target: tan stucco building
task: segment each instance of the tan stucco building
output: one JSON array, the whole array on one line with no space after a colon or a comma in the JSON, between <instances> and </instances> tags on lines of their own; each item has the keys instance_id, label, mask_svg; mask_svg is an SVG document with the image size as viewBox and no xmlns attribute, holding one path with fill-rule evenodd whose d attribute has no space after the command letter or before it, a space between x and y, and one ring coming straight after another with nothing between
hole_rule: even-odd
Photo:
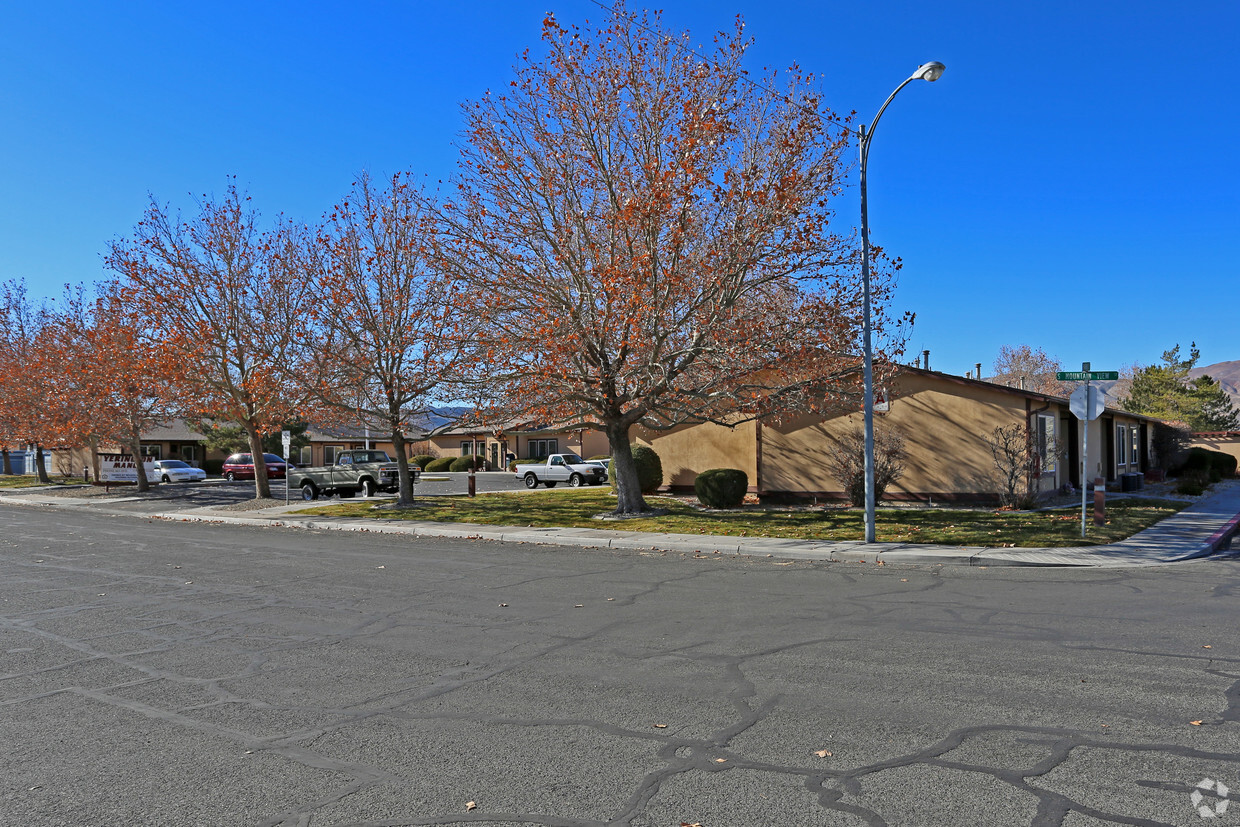
<instances>
[{"instance_id":1,"label":"tan stucco building","mask_svg":"<svg viewBox=\"0 0 1240 827\"><path fill-rule=\"evenodd\" d=\"M993 500L1000 489L987 437L999 426L1020 424L1041 461L1033 486L1038 493L1049 493L1066 484L1080 485L1080 423L1070 411L1067 399L911 367L901 367L887 389L888 410L876 415L876 429L893 428L903 432L908 456L903 476L888 488L885 498L913 500ZM830 473L828 458L846 432L863 428L862 412L853 410L830 417L805 416L739 424L733 428L714 425L689 426L670 432L634 431L635 442L650 445L661 457L666 487L677 491L691 488L698 473L711 468L739 468L747 473L752 491L765 498L843 498L844 486ZM1109 484L1152 467L1150 453L1153 419L1110 409L1089 425L1087 481L1101 476Z\"/></svg>"}]
</instances>

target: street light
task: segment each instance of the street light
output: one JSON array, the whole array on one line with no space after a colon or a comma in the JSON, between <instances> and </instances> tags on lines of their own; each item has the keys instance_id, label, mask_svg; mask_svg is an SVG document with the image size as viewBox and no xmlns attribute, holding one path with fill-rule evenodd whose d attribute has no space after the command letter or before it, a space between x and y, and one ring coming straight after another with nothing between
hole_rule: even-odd
<instances>
[{"instance_id":1,"label":"street light","mask_svg":"<svg viewBox=\"0 0 1240 827\"><path fill-rule=\"evenodd\" d=\"M868 234L867 173L869 149L874 131L884 111L899 92L913 80L923 79L932 82L938 79L946 68L943 63L932 61L921 66L892 92L880 108L867 131L865 124L859 126L860 146L860 175L863 288L864 336L864 368L865 492L865 543L875 543L875 473L874 452L872 342L870 271L870 258Z\"/></svg>"}]
</instances>

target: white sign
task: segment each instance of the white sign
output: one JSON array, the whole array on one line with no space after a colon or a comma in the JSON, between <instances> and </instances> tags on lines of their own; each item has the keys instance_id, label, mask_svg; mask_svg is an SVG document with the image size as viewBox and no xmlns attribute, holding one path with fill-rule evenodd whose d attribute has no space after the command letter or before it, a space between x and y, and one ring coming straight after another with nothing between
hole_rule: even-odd
<instances>
[{"instance_id":1,"label":"white sign","mask_svg":"<svg viewBox=\"0 0 1240 827\"><path fill-rule=\"evenodd\" d=\"M879 413L885 413L890 411L890 404L887 389L874 389L873 411Z\"/></svg>"},{"instance_id":2,"label":"white sign","mask_svg":"<svg viewBox=\"0 0 1240 827\"><path fill-rule=\"evenodd\" d=\"M1072 392L1070 399L1070 411L1079 419L1090 421L1098 418L1104 411L1107 397L1100 387L1092 385L1082 385Z\"/></svg>"},{"instance_id":3,"label":"white sign","mask_svg":"<svg viewBox=\"0 0 1240 827\"><path fill-rule=\"evenodd\" d=\"M120 454L100 453L100 481L107 483L137 483L138 479L137 470L137 465L132 455ZM142 458L144 470L148 481L154 479L154 457L147 456Z\"/></svg>"}]
</instances>

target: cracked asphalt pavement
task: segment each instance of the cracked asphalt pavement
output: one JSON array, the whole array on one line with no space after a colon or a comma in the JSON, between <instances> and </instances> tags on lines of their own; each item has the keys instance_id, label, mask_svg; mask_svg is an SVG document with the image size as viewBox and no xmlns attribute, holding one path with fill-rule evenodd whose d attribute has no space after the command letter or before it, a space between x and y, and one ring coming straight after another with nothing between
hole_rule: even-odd
<instances>
[{"instance_id":1,"label":"cracked asphalt pavement","mask_svg":"<svg viewBox=\"0 0 1240 827\"><path fill-rule=\"evenodd\" d=\"M633 825L639 827L754 825L1143 825L1240 824L1240 813L1213 782L1240 789L1240 561L1220 559L1133 570L930 567L751 559L163 522L128 515L0 505L0 825Z\"/></svg>"}]
</instances>

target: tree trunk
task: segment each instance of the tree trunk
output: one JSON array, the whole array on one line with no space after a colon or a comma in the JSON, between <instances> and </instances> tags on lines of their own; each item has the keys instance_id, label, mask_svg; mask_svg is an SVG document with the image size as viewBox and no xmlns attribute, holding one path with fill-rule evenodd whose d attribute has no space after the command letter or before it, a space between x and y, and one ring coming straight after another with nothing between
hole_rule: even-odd
<instances>
[{"instance_id":1,"label":"tree trunk","mask_svg":"<svg viewBox=\"0 0 1240 827\"><path fill-rule=\"evenodd\" d=\"M150 482L146 475L144 464L144 458L141 452L140 432L135 429L130 435L128 446L134 458L135 462L137 478L137 490L140 492L148 492L150 489Z\"/></svg>"},{"instance_id":2,"label":"tree trunk","mask_svg":"<svg viewBox=\"0 0 1240 827\"><path fill-rule=\"evenodd\" d=\"M256 498L261 499L271 498L271 489L268 477L261 435L255 425L251 422L245 422L245 428L248 435L255 473Z\"/></svg>"},{"instance_id":3,"label":"tree trunk","mask_svg":"<svg viewBox=\"0 0 1240 827\"><path fill-rule=\"evenodd\" d=\"M48 474L41 444L35 443L34 445L37 477L39 481L45 484L50 484L51 480Z\"/></svg>"},{"instance_id":4,"label":"tree trunk","mask_svg":"<svg viewBox=\"0 0 1240 827\"><path fill-rule=\"evenodd\" d=\"M8 475L13 475L10 453L8 448L4 448L0 450L0 454L2 454L3 462L3 474Z\"/></svg>"},{"instance_id":5,"label":"tree trunk","mask_svg":"<svg viewBox=\"0 0 1240 827\"><path fill-rule=\"evenodd\" d=\"M92 481L98 482L101 472L101 463L99 453L99 441L97 436L91 436L89 439L91 458Z\"/></svg>"},{"instance_id":6,"label":"tree trunk","mask_svg":"<svg viewBox=\"0 0 1240 827\"><path fill-rule=\"evenodd\" d=\"M407 443L399 426L392 431L392 440L398 466L399 484L399 489L397 505L411 505L413 501L413 488L411 471L406 448Z\"/></svg>"},{"instance_id":7,"label":"tree trunk","mask_svg":"<svg viewBox=\"0 0 1240 827\"><path fill-rule=\"evenodd\" d=\"M643 498L628 432L628 428L617 423L608 423L606 431L608 437L611 454L611 471L616 475L618 498L617 507L613 513L618 515L637 514L650 510Z\"/></svg>"}]
</instances>

